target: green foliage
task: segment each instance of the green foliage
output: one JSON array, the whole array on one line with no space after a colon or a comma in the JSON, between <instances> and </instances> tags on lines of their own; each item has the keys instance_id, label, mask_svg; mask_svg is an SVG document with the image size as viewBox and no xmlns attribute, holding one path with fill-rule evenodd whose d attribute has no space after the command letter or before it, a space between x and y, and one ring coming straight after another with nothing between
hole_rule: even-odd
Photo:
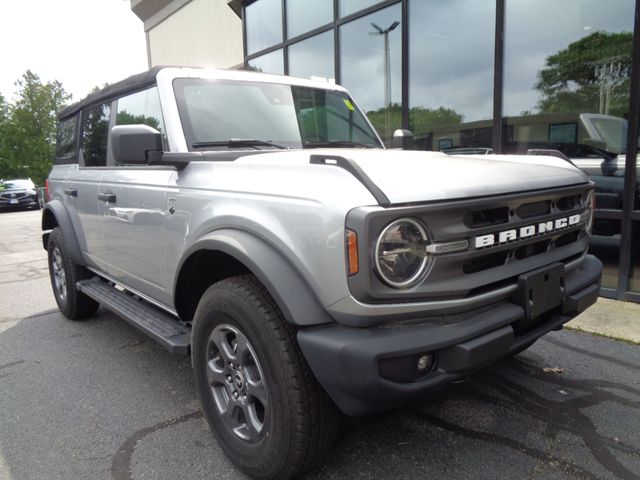
<instances>
[{"instance_id":1,"label":"green foliage","mask_svg":"<svg viewBox=\"0 0 640 480\"><path fill-rule=\"evenodd\" d=\"M8 116L8 105L3 97L0 93L0 178L3 178L3 164L5 160L5 156L4 153L6 149L6 134L5 132L6 128L6 124Z\"/></svg>"},{"instance_id":2,"label":"green foliage","mask_svg":"<svg viewBox=\"0 0 640 480\"><path fill-rule=\"evenodd\" d=\"M158 119L154 117L144 115L144 114L135 115L130 113L125 110L117 113L116 120L116 125L128 125L143 124L151 127L157 130L160 130L160 124Z\"/></svg>"},{"instance_id":3,"label":"green foliage","mask_svg":"<svg viewBox=\"0 0 640 480\"><path fill-rule=\"evenodd\" d=\"M436 109L432 109L421 107L413 107L409 111L410 130L416 135L418 135L433 131L435 126L452 125L457 125L462 122L463 116L452 109L440 107ZM381 108L377 110L367 112L367 116L379 134L384 138L386 130L386 108ZM389 111L391 134L396 129L402 128L402 113L400 104L395 103L390 106ZM388 146L389 144L389 139L382 138Z\"/></svg>"},{"instance_id":4,"label":"green foliage","mask_svg":"<svg viewBox=\"0 0 640 480\"><path fill-rule=\"evenodd\" d=\"M391 139L386 138L386 121L387 109L383 107L377 110L367 112L367 117L374 127L386 145L390 145ZM402 113L400 104L394 103L389 106L390 131L392 136L394 130L397 129L402 128Z\"/></svg>"},{"instance_id":5,"label":"green foliage","mask_svg":"<svg viewBox=\"0 0 640 480\"><path fill-rule=\"evenodd\" d=\"M43 83L37 75L28 69L16 83L18 87L17 100L13 105L7 105L4 98L0 98L0 178L19 178L30 177L37 185L42 185L51 167L55 154L55 146L57 119L56 114L70 99L70 95L66 93L60 82L56 81Z\"/></svg>"},{"instance_id":6,"label":"green foliage","mask_svg":"<svg viewBox=\"0 0 640 480\"><path fill-rule=\"evenodd\" d=\"M90 166L103 166L106 164L107 150L107 142L110 108L108 105L97 105L83 113L83 142L82 147L85 165Z\"/></svg>"},{"instance_id":7,"label":"green foliage","mask_svg":"<svg viewBox=\"0 0 640 480\"><path fill-rule=\"evenodd\" d=\"M412 107L409 112L409 116L410 128L415 134L419 134L432 131L435 126L440 126L459 125L463 120L463 115L458 113L454 110L449 108L440 107L436 109L431 109L420 107Z\"/></svg>"},{"instance_id":8,"label":"green foliage","mask_svg":"<svg viewBox=\"0 0 640 480\"><path fill-rule=\"evenodd\" d=\"M3 124L7 117L8 106L2 94L0 94L0 126L3 125Z\"/></svg>"},{"instance_id":9,"label":"green foliage","mask_svg":"<svg viewBox=\"0 0 640 480\"><path fill-rule=\"evenodd\" d=\"M571 44L564 49L546 58L545 67L538 74L538 78L535 88L542 94L536 108L542 113L567 112L579 112L602 113L621 116L628 110L629 81L632 57L632 32L615 33L595 32Z\"/></svg>"}]
</instances>

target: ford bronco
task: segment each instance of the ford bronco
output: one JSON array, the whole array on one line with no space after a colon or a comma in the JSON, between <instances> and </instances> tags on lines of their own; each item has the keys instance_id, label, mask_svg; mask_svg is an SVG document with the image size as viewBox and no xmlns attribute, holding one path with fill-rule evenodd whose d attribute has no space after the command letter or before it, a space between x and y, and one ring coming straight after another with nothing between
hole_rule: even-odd
<instances>
[{"instance_id":1,"label":"ford bronco","mask_svg":"<svg viewBox=\"0 0 640 480\"><path fill-rule=\"evenodd\" d=\"M337 85L256 73L188 68L155 68L99 91L60 112L56 160L48 179L48 201L43 211L42 226L54 295L61 312L71 320L89 318L102 304L176 354L191 355L196 387L206 417L222 449L239 468L255 478L291 478L308 470L328 452L336 435L340 414L363 415L401 405L530 346L545 333L558 329L597 300L602 263L587 252L593 220L593 186L586 174L560 158L540 156L457 155L386 148L347 90Z\"/></svg>"}]
</instances>

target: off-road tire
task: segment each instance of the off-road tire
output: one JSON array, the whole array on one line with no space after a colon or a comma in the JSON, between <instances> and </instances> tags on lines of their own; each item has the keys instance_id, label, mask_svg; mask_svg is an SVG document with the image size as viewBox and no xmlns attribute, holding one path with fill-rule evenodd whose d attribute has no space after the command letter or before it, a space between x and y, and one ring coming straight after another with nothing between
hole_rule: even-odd
<instances>
[{"instance_id":1,"label":"off-road tire","mask_svg":"<svg viewBox=\"0 0 640 480\"><path fill-rule=\"evenodd\" d=\"M90 271L76 263L66 247L62 231L57 227L50 233L47 246L48 256L48 263L52 287L55 299L62 314L72 320L82 320L91 317L99 307L98 303L75 288L76 282L94 276ZM60 275L56 273L56 269L63 269L65 287L63 292L60 286Z\"/></svg>"},{"instance_id":2,"label":"off-road tire","mask_svg":"<svg viewBox=\"0 0 640 480\"><path fill-rule=\"evenodd\" d=\"M242 275L217 282L203 294L194 317L192 333L192 358L196 385L206 418L224 452L234 464L247 474L256 479L287 479L296 477L310 470L330 451L337 436L340 418L337 408L313 376L297 344L295 328L286 322L274 301L259 281L253 275ZM214 397L214 381L210 381L207 370L211 355L212 339L221 328L241 333L243 340L247 340L258 361L268 395L268 404L265 409L262 434L252 443L242 439L225 422Z\"/></svg>"}]
</instances>

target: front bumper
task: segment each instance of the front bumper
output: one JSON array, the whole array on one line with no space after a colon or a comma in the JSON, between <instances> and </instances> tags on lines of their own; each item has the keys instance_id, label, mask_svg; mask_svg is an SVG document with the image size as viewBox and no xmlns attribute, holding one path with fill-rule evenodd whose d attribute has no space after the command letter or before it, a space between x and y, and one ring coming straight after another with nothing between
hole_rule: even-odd
<instances>
[{"instance_id":1,"label":"front bumper","mask_svg":"<svg viewBox=\"0 0 640 480\"><path fill-rule=\"evenodd\" d=\"M39 202L37 196L27 196L14 199L8 199L0 198L0 209L15 209L33 207L39 206Z\"/></svg>"},{"instance_id":2,"label":"front bumper","mask_svg":"<svg viewBox=\"0 0 640 480\"><path fill-rule=\"evenodd\" d=\"M501 358L514 354L548 332L557 329L597 301L602 265L597 258L586 254L582 265L564 276L564 289L561 306L540 316L533 324L527 321L525 310L521 305L507 301L477 308L463 314L445 315L369 328L356 328L335 324L305 329L298 331L298 342L310 366L318 380L343 412L349 415L363 415L387 409L407 402L433 389L461 378ZM434 370L419 380L408 382L391 381L380 376L380 360L412 356L429 353L435 356L436 362ZM522 329L523 323L528 323L528 329Z\"/></svg>"}]
</instances>

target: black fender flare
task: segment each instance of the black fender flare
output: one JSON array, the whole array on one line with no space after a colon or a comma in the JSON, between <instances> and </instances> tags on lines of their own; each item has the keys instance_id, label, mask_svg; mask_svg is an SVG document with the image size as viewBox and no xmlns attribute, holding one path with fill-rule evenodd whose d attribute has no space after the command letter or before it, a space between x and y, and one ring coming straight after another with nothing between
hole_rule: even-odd
<instances>
[{"instance_id":1,"label":"black fender flare","mask_svg":"<svg viewBox=\"0 0 640 480\"><path fill-rule=\"evenodd\" d=\"M68 211L62 202L58 198L46 203L42 211L42 228L43 232L42 236L43 246L47 251L50 231L56 226L61 229L64 237L67 249L76 263L84 266L86 263L76 236ZM54 216L56 225L52 225L48 218L49 213Z\"/></svg>"},{"instance_id":2,"label":"black fender flare","mask_svg":"<svg viewBox=\"0 0 640 480\"><path fill-rule=\"evenodd\" d=\"M329 323L334 321L325 310L303 277L287 259L272 246L260 238L246 231L231 229L221 229L209 233L194 242L184 253L179 263L174 282L174 296L177 291L180 274L183 266L192 254L204 250L217 251L227 254L243 264L263 284L274 300L287 321L292 324L299 326L309 326Z\"/></svg>"}]
</instances>

